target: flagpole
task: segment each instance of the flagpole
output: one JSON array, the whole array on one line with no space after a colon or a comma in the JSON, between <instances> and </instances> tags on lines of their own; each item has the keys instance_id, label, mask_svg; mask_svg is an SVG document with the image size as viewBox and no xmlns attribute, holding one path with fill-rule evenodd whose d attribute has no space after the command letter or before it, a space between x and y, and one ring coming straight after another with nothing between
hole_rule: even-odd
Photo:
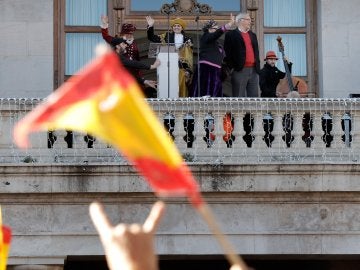
<instances>
[{"instance_id":1,"label":"flagpole","mask_svg":"<svg viewBox=\"0 0 360 270\"><path fill-rule=\"evenodd\" d=\"M225 252L225 255L227 259L230 263L232 265L238 265L240 268L240 270L248 270L248 268L246 264L242 258L236 253L235 249L226 236L222 233L220 228L210 208L207 203L203 202L200 206L196 207L196 208L199 212L208 225L211 231L222 247Z\"/></svg>"},{"instance_id":2,"label":"flagpole","mask_svg":"<svg viewBox=\"0 0 360 270\"><path fill-rule=\"evenodd\" d=\"M167 73L168 90L168 98L170 98L170 13L171 12L167 13L167 22L168 26L167 31L167 69L168 75ZM174 41L175 43L175 40Z\"/></svg>"},{"instance_id":3,"label":"flagpole","mask_svg":"<svg viewBox=\"0 0 360 270\"><path fill-rule=\"evenodd\" d=\"M197 83L198 95L196 96L200 97L201 96L200 91L200 66L199 59L200 49L199 32L199 10L198 13L195 19L197 27L196 31L197 47L197 79Z\"/></svg>"},{"instance_id":4,"label":"flagpole","mask_svg":"<svg viewBox=\"0 0 360 270\"><path fill-rule=\"evenodd\" d=\"M3 241L3 237L4 239L3 234L2 219L2 209L0 204L0 242L2 245Z\"/></svg>"}]
</instances>

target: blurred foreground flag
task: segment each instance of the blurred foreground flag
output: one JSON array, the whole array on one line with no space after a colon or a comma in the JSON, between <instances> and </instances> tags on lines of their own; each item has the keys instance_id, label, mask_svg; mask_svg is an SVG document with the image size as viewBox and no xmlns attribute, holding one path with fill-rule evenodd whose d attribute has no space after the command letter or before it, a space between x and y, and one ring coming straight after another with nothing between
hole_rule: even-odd
<instances>
[{"instance_id":1,"label":"blurred foreground flag","mask_svg":"<svg viewBox=\"0 0 360 270\"><path fill-rule=\"evenodd\" d=\"M36 108L22 119L14 128L14 141L18 146L23 148L28 146L28 136L31 131L63 129L89 133L94 136L117 147L137 168L145 177L156 193L161 196L187 196L192 203L197 206L202 204L202 199L197 184L188 168L184 163L175 145L146 102L136 81L121 65L115 53L107 53L94 61L78 74L65 83Z\"/></svg>"},{"instance_id":2,"label":"blurred foreground flag","mask_svg":"<svg viewBox=\"0 0 360 270\"><path fill-rule=\"evenodd\" d=\"M0 270L5 270L6 268L8 255L10 246L11 236L11 230L9 227L5 226L1 226L1 232L0 255Z\"/></svg>"}]
</instances>

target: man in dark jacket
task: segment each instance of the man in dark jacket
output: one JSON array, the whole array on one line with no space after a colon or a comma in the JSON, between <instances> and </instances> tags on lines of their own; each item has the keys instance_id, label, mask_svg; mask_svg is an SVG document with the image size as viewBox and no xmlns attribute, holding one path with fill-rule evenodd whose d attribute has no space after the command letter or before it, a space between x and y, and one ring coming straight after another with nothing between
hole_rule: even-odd
<instances>
[{"instance_id":1,"label":"man in dark jacket","mask_svg":"<svg viewBox=\"0 0 360 270\"><path fill-rule=\"evenodd\" d=\"M160 61L158 59L151 65L146 64L140 61L130 59L125 55L128 45L125 39L121 38L114 38L111 42L112 47L113 47L118 54L120 59L120 60L124 66L126 68L130 71L132 69L144 69L146 70L155 69L160 65ZM146 80L142 77L138 76L134 76L139 83L143 85L153 87L151 88L156 88L156 81Z\"/></svg>"},{"instance_id":2,"label":"man in dark jacket","mask_svg":"<svg viewBox=\"0 0 360 270\"><path fill-rule=\"evenodd\" d=\"M231 76L232 90L232 95L235 97L258 97L258 87L259 81L258 74L260 70L260 65L258 43L256 34L250 30L251 24L251 19L249 13L241 13L236 16L235 21L237 25L237 29L227 32L225 35L224 48L226 55L225 61L233 71Z\"/></svg>"},{"instance_id":3,"label":"man in dark jacket","mask_svg":"<svg viewBox=\"0 0 360 270\"><path fill-rule=\"evenodd\" d=\"M276 90L278 84L280 80L284 78L286 74L278 69L276 66L276 62L278 59L275 52L273 51L268 51L266 54L266 58L263 60L267 62L265 63L263 69L261 69L259 79L260 77L259 86L260 84L261 93L261 97L277 97ZM292 62L288 64L290 71L291 71ZM287 61L287 59L284 60Z\"/></svg>"}]
</instances>

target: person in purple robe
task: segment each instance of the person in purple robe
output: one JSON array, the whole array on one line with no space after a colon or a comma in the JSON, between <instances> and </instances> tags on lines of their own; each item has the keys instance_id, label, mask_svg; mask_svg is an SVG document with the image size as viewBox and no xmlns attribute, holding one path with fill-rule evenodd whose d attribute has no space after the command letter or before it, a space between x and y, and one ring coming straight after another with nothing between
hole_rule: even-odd
<instances>
[{"instance_id":1,"label":"person in purple robe","mask_svg":"<svg viewBox=\"0 0 360 270\"><path fill-rule=\"evenodd\" d=\"M225 54L223 48L218 40L222 35L234 25L235 19L231 13L229 23L221 27L220 28L216 21L212 20L207 21L203 27L203 34L200 40L199 65L200 75L199 77L198 73L196 69L193 81L192 91L190 96L195 97L207 96L214 97L223 97L221 69Z\"/></svg>"}]
</instances>

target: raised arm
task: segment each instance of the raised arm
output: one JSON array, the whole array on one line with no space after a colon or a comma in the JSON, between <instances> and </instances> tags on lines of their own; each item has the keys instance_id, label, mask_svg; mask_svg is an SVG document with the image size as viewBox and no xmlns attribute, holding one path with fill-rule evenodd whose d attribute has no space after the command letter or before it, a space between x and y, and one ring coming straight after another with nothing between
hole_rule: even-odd
<instances>
[{"instance_id":1,"label":"raised arm","mask_svg":"<svg viewBox=\"0 0 360 270\"><path fill-rule=\"evenodd\" d=\"M121 223L115 226L112 225L108 219L102 205L98 203L92 203L90 206L90 215L97 231L105 251L107 263L110 270L145 270L158 270L158 260L154 250L154 236L164 212L165 206L161 201L154 204L154 205L148 217L143 225L139 224L127 224Z\"/></svg>"},{"instance_id":2,"label":"raised arm","mask_svg":"<svg viewBox=\"0 0 360 270\"><path fill-rule=\"evenodd\" d=\"M235 23L235 17L231 12L229 22L225 25L226 29L226 30L230 30Z\"/></svg>"},{"instance_id":3,"label":"raised arm","mask_svg":"<svg viewBox=\"0 0 360 270\"><path fill-rule=\"evenodd\" d=\"M104 15L102 15L101 18L101 26L100 24L102 36L105 41L110 44L111 44L112 41L114 37L110 35L109 34L108 29L109 25L109 21L108 16Z\"/></svg>"},{"instance_id":4,"label":"raised arm","mask_svg":"<svg viewBox=\"0 0 360 270\"><path fill-rule=\"evenodd\" d=\"M160 43L161 41L161 40L160 36L156 35L155 36L154 30L154 26L155 20L150 16L146 16L146 20L148 25L147 32L147 36L148 40L153 42Z\"/></svg>"}]
</instances>

